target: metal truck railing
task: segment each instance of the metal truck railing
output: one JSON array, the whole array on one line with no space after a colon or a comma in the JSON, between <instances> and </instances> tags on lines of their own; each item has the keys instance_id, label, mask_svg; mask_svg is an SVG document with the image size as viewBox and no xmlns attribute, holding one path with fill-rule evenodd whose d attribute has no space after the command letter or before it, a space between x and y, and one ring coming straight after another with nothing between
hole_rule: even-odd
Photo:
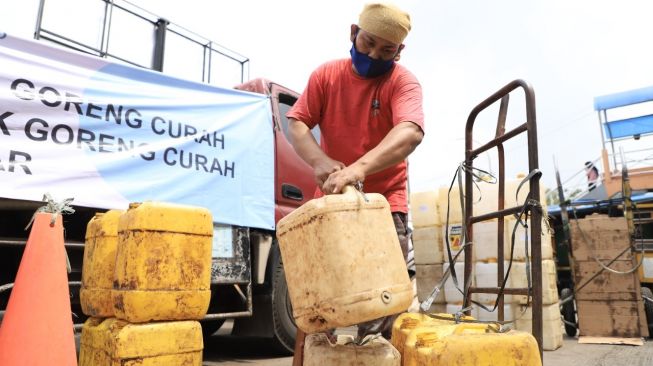
<instances>
[{"instance_id":1,"label":"metal truck railing","mask_svg":"<svg viewBox=\"0 0 653 366\"><path fill-rule=\"evenodd\" d=\"M216 43L185 28L160 17L125 0L40 0L34 38L45 40L89 54L163 72L167 74L193 80L226 87L231 87L249 80L249 58ZM81 29L82 25L67 13L64 18L55 12L81 7L87 11L78 15L88 18L96 17L96 22L91 25L92 29Z\"/></svg>"}]
</instances>

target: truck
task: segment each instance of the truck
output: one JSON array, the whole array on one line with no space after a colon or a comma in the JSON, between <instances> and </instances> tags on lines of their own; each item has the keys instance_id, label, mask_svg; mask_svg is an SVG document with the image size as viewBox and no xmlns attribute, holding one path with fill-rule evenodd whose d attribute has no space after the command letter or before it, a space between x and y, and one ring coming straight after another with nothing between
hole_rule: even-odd
<instances>
[{"instance_id":1,"label":"truck","mask_svg":"<svg viewBox=\"0 0 653 366\"><path fill-rule=\"evenodd\" d=\"M650 113L650 103L653 99L653 85L640 88L594 97L594 110L598 112L602 148L599 156L587 162L584 168L562 181L556 171L558 188L550 194L556 204L550 206L548 212L555 230L557 272L565 330L569 336L575 336L578 331L577 304L571 301L572 295L588 283L575 283L574 271L578 271L574 265L573 248L582 245L588 239L573 236L571 232L576 227L578 233L582 233L577 221L594 214L624 218L630 231L631 249L636 259L631 268L620 270L637 272L638 290L642 298L648 325L649 334L653 334L653 170L651 142L653 138L653 117ZM590 181L589 169L594 166L601 169L595 182ZM627 278L628 273L620 273L620 278ZM606 270L601 266L597 275ZM607 263L612 258L600 258ZM613 282L611 286L620 285L620 282Z\"/></svg>"},{"instance_id":2,"label":"truck","mask_svg":"<svg viewBox=\"0 0 653 366\"><path fill-rule=\"evenodd\" d=\"M234 319L233 334L268 337L283 352L293 352L296 331L281 257L273 226L258 225L254 226L238 222L214 222L214 256L212 265L211 286L212 295L208 313L202 321L202 331L207 337L215 333L227 319ZM274 192L273 206L274 223L313 197L316 187L311 168L295 153L288 136L288 121L285 115L299 97L298 93L266 79L255 79L237 84L234 93L246 96L255 94L269 100L267 126L274 142L261 151L259 146L247 147L263 157L273 157L273 187L260 187ZM18 192L0 192L0 322L6 308L28 235L25 229L36 209L44 204L36 199L23 199ZM96 213L107 211L110 207L73 201L74 214L63 216L65 233L65 247L70 262L69 285L73 318L76 328L80 328L86 318L81 309L79 298L86 226ZM52 85L38 85L26 75L8 75L6 71L0 74L0 80L9 90L21 103L33 102L44 108L59 103L69 113L81 105L86 108L84 119L90 114L112 111L115 119L119 107L109 105L90 107L92 98L81 101L74 98L78 95L57 89L60 80L52 80ZM103 132L126 128L128 117L124 113L121 126L116 125L98 131L83 126L81 121L76 138L78 149L109 149L113 146L132 148L137 156L135 170L145 167L148 162L145 144L127 147L127 142L117 139L126 145L107 145L112 139L101 140ZM0 179L10 181L34 173L32 155L14 148L9 150L0 149ZM10 124L21 111L7 111L11 106L4 105L0 115L0 127L10 127L1 131L0 138L7 142L15 133ZM21 133L27 134L34 143L39 139L37 131L46 131L47 117L36 113ZM57 124L50 122L48 136L42 135L51 143L60 145L68 128L65 123ZM198 161L196 156L194 168L184 171L186 179L193 181L201 169L211 165L210 161ZM70 52L63 57L55 56L50 60L59 67L65 67ZM220 179L216 178L214 189L197 193L208 197L221 189ZM120 66L117 61L106 64L130 73L138 67ZM211 135L194 131L196 144ZM223 135L213 139L208 145L225 144ZM148 190L149 182L134 180L133 184ZM37 41L29 41L25 47L48 47ZM167 192L150 192L150 197L170 197ZM12 39L2 32L0 36L0 57L2 57L2 40ZM318 142L320 132L317 126L312 131ZM221 167L221 172L228 175L229 163ZM163 26L169 24L158 19L152 23ZM50 187L32 187L46 193ZM127 83L120 88L128 89L135 86ZM93 57L81 56L85 63ZM97 187L98 195L102 195L101 187ZM63 96L72 98L65 102ZM52 131L60 126L57 134ZM234 123L242 122L236 117ZM240 113L237 106L234 114ZM58 51L54 55L63 55Z\"/></svg>"}]
</instances>

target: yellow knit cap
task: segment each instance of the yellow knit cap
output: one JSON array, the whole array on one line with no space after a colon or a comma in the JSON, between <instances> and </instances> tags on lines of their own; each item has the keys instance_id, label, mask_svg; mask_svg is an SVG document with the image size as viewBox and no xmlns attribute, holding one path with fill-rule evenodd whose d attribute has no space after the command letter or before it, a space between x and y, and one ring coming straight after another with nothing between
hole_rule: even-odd
<instances>
[{"instance_id":1,"label":"yellow knit cap","mask_svg":"<svg viewBox=\"0 0 653 366\"><path fill-rule=\"evenodd\" d=\"M365 31L373 34L386 40L397 44L401 44L407 35L411 28L410 19L410 15L393 5L381 3L372 3L366 5L360 15L358 26Z\"/></svg>"}]
</instances>

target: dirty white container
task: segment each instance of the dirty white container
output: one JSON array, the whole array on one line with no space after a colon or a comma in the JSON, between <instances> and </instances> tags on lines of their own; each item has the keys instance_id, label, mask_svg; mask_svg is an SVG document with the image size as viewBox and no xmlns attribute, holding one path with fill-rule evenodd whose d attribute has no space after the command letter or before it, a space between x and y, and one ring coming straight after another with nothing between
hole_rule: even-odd
<instances>
[{"instance_id":1,"label":"dirty white container","mask_svg":"<svg viewBox=\"0 0 653 366\"><path fill-rule=\"evenodd\" d=\"M443 234L442 225L437 226L414 228L412 235L412 239L415 262L416 265L427 264L441 264L443 261L443 241L442 236Z\"/></svg>"},{"instance_id":2,"label":"dirty white container","mask_svg":"<svg viewBox=\"0 0 653 366\"><path fill-rule=\"evenodd\" d=\"M478 182L478 190L475 186L474 190L473 205L473 215L478 216L494 212L498 210L498 184L494 184L483 182Z\"/></svg>"},{"instance_id":3,"label":"dirty white container","mask_svg":"<svg viewBox=\"0 0 653 366\"><path fill-rule=\"evenodd\" d=\"M418 301L421 302L427 299L431 294L434 289L440 282L443 275L442 264L416 264L416 288ZM433 302L434 303L445 303L445 295L441 288L441 291Z\"/></svg>"},{"instance_id":4,"label":"dirty white container","mask_svg":"<svg viewBox=\"0 0 653 366\"><path fill-rule=\"evenodd\" d=\"M543 306L543 350L552 351L560 348L563 344L563 336L562 323L559 303ZM520 305L516 310L516 314L517 320L515 324L517 330L532 333L532 307L525 308L527 307L524 305Z\"/></svg>"},{"instance_id":5,"label":"dirty white container","mask_svg":"<svg viewBox=\"0 0 653 366\"><path fill-rule=\"evenodd\" d=\"M451 274L444 284L445 301L448 303L462 303L464 299L463 300L463 296L453 283ZM464 281L464 263L457 262L454 268L456 272L458 283L458 287L463 291ZM449 263L444 262L443 267L443 275L449 267ZM472 286L474 285L474 281L472 278ZM474 276L474 273L472 269L472 276Z\"/></svg>"},{"instance_id":6,"label":"dirty white container","mask_svg":"<svg viewBox=\"0 0 653 366\"><path fill-rule=\"evenodd\" d=\"M294 318L298 327L308 334L334 328L348 326L389 315L406 311L412 303L414 294L387 201L382 195L371 193L363 195L349 185L342 194L328 195L308 202L279 221L277 231Z\"/></svg>"},{"instance_id":7,"label":"dirty white container","mask_svg":"<svg viewBox=\"0 0 653 366\"><path fill-rule=\"evenodd\" d=\"M411 213L413 226L416 228L429 227L441 225L441 216L439 208L439 202L438 198L439 192L438 190L429 190L431 191L415 192L410 194L410 201Z\"/></svg>"},{"instance_id":8,"label":"dirty white container","mask_svg":"<svg viewBox=\"0 0 653 366\"><path fill-rule=\"evenodd\" d=\"M449 186L441 187L438 193L438 204L441 217L441 223L446 225L447 206L449 209L449 224L462 222L462 214L458 184L456 183L449 195ZM473 211L473 216L478 216L493 212L498 210L498 193L497 184L492 184L480 182L478 188L474 188Z\"/></svg>"},{"instance_id":9,"label":"dirty white container","mask_svg":"<svg viewBox=\"0 0 653 366\"><path fill-rule=\"evenodd\" d=\"M542 304L547 305L557 303L559 299L557 288L556 266L554 260L542 260ZM526 266L525 262L513 262L513 267L511 275L514 287L522 288L526 288L528 284L526 273ZM523 304L527 303L527 295L515 295L516 302ZM535 280L532 276L531 278L531 283ZM531 272L532 270L532 262L531 264Z\"/></svg>"},{"instance_id":10,"label":"dirty white container","mask_svg":"<svg viewBox=\"0 0 653 366\"><path fill-rule=\"evenodd\" d=\"M506 180L505 186L504 205L505 208L509 208L523 205L527 196L530 191L530 187L528 182L524 183L517 197L516 194L517 190L522 180L526 175L524 174L520 174L514 179ZM546 213L547 206L546 197L546 188L541 180L540 182L540 201L543 209Z\"/></svg>"},{"instance_id":11,"label":"dirty white container","mask_svg":"<svg viewBox=\"0 0 653 366\"><path fill-rule=\"evenodd\" d=\"M459 191L458 187L454 186L449 195L449 186L445 187L440 187L438 193L438 204L440 215L440 222L445 226L447 222L447 209L449 209L448 223L450 224L462 222L462 212L460 204Z\"/></svg>"},{"instance_id":12,"label":"dirty white container","mask_svg":"<svg viewBox=\"0 0 653 366\"><path fill-rule=\"evenodd\" d=\"M381 337L375 338L365 344L360 346L353 343L354 339L352 335L338 335L336 344L331 344L324 333L309 334L306 338L304 348L304 359L303 366L322 366L327 365L350 366L401 366L401 358L399 353L388 341Z\"/></svg>"},{"instance_id":13,"label":"dirty white container","mask_svg":"<svg viewBox=\"0 0 653 366\"><path fill-rule=\"evenodd\" d=\"M527 229L520 225L517 226L515 233L515 241L513 259L520 261L524 261L526 257L525 247L525 230L528 230L528 254L530 258L532 255L532 239L530 231L530 219L526 221L529 226ZM552 233L546 224L546 218L543 216L541 227L542 228L541 243L542 259L553 259ZM510 255L511 237L516 221L513 217L507 217L504 238L504 258L508 260L510 259Z\"/></svg>"},{"instance_id":14,"label":"dirty white container","mask_svg":"<svg viewBox=\"0 0 653 366\"><path fill-rule=\"evenodd\" d=\"M497 275L498 273L498 263L494 262L492 263L476 262L474 265L475 279L477 287L498 287ZM484 304L495 303L497 296L496 294L476 293L473 296L474 300ZM509 276L506 284L506 288L510 288L514 287L513 282L513 271L511 268L511 275ZM513 302L513 295L504 295L504 303L509 303ZM509 264L508 261L504 261L504 277Z\"/></svg>"},{"instance_id":15,"label":"dirty white container","mask_svg":"<svg viewBox=\"0 0 653 366\"><path fill-rule=\"evenodd\" d=\"M451 252L452 260L458 252L463 251L457 258L457 262L464 262L465 254L463 248L462 235L462 226L459 222L455 224L450 224L448 228L445 226L442 227L442 250L443 262L448 262L448 252L447 245L449 245ZM449 242L449 243L446 242L447 237Z\"/></svg>"},{"instance_id":16,"label":"dirty white container","mask_svg":"<svg viewBox=\"0 0 653 366\"><path fill-rule=\"evenodd\" d=\"M473 224L473 248L476 261L483 261L485 262L492 261L496 262L498 254L498 237L497 233L498 229L498 220L491 220ZM504 238L504 244L505 242L505 236Z\"/></svg>"}]
</instances>

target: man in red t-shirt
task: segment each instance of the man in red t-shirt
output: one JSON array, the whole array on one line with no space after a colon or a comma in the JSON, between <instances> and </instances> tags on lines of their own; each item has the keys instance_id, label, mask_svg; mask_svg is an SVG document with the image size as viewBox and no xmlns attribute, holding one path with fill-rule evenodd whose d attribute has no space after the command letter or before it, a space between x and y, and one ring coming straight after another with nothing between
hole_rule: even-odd
<instances>
[{"instance_id":1,"label":"man in red t-shirt","mask_svg":"<svg viewBox=\"0 0 653 366\"><path fill-rule=\"evenodd\" d=\"M389 202L403 254L406 259L408 251L407 209L407 157L421 142L424 132L424 123L421 86L413 74L397 63L404 47L403 42L411 27L409 15L394 6L379 3L366 5L359 17L359 23L351 25L351 58L330 61L317 68L310 76L306 89L288 114L290 130L293 145L298 154L313 168L315 180L320 190L316 195L339 193L347 185L364 182L364 192L382 193ZM317 124L321 129L321 146L317 143L310 131ZM392 324L383 324L381 331L387 331Z\"/></svg>"}]
</instances>

